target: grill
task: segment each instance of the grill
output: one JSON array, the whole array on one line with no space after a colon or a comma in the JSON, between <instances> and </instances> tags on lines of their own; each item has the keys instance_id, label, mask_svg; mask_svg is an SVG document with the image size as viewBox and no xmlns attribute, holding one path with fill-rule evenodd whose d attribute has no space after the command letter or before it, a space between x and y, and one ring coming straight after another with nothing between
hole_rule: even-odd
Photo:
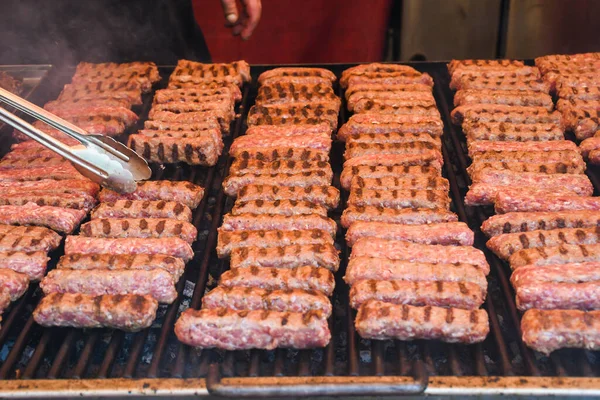
<instances>
[{"instance_id":1,"label":"grill","mask_svg":"<svg viewBox=\"0 0 600 400\"><path fill-rule=\"evenodd\" d=\"M336 274L337 286L332 299L334 310L330 323L332 341L325 349L305 350L241 351L195 350L179 343L172 330L179 312L188 307L200 308L204 291L215 286L220 273L228 268L227 263L217 259L214 249L222 215L232 207L233 201L224 195L220 185L232 161L224 154L216 167L208 169L185 166L153 167L155 179L188 180L206 187L207 194L195 212L193 221L199 231L199 239L194 245L195 254L177 288L180 295L175 304L160 307L157 320L151 328L135 333L105 330L80 330L64 328L43 328L34 323L31 314L41 295L38 285L32 285L26 294L6 312L0 333L0 397L51 396L147 395L180 396L186 395L269 396L419 394L600 394L600 353L581 350L559 350L547 358L533 352L520 341L519 315L514 302L514 293L509 283L510 268L485 249L485 238L478 228L491 212L487 209L464 207L463 198L469 183L466 168L468 164L462 132L450 123L449 111L452 107L452 94L448 88L449 78L444 63L416 63L416 68L433 76L435 80L435 96L446 126L443 140L444 174L450 181L454 212L476 232L476 246L485 251L491 267L487 300L484 305L490 317L490 335L483 343L470 346L447 344L435 341L371 341L361 339L354 330L354 313L348 305L348 288L342 280L349 251L340 230L336 242L343 254L340 271ZM74 71L70 69L51 72L45 84L33 93L32 100L40 104L56 97ZM232 128L232 137L244 133L246 114L256 95L256 84L245 86L239 117ZM339 186L343 149L342 143L334 143L331 161L335 174L334 185ZM157 87L163 88L174 67L160 67L163 81ZM140 109L143 121L147 115L152 98L149 94ZM600 188L597 170L591 169L590 176L597 192ZM338 75L351 65L326 65ZM331 214L338 220L346 203L343 197L341 206ZM254 78L268 67L257 66L252 71ZM340 125L349 117L343 105L340 117ZM52 263L56 262L61 253L60 249L52 255Z\"/></svg>"}]
</instances>

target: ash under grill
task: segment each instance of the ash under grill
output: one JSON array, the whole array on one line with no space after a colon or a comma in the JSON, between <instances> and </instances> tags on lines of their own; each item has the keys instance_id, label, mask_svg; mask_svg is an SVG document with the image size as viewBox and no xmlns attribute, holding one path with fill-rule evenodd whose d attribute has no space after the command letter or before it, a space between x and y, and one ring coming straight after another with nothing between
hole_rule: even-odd
<instances>
[{"instance_id":1,"label":"ash under grill","mask_svg":"<svg viewBox=\"0 0 600 400\"><path fill-rule=\"evenodd\" d=\"M42 294L36 284L4 314L0 338L0 393L38 393L42 390L65 395L86 395L139 393L164 395L217 393L238 397L242 395L357 394L371 395L389 393L405 394L423 392L442 394L458 387L464 393L484 393L484 387L500 390L503 385L525 388L548 386L548 393L571 389L600 391L600 380L573 381L568 378L592 378L600 373L599 353L580 350L560 350L545 358L526 348L520 339L520 317L514 302L514 293L509 283L510 269L486 249L484 236L479 230L482 221L490 215L488 209L464 207L463 200L469 180L466 170L468 164L462 132L450 123L452 94L448 88L449 78L443 63L413 65L420 71L430 73L435 81L434 94L445 124L445 134L443 138L444 175L450 181L454 212L476 232L476 247L485 251L491 270L485 308L490 318L490 334L483 343L469 346L422 340L412 342L363 340L355 333L353 320L355 313L348 305L348 286L342 281L349 253L340 228L335 244L342 252L342 265L336 275L336 289L332 298L334 308L330 323L332 340L325 349L305 350L241 351L195 350L178 342L172 329L180 311L188 307L199 308L205 291L216 285L219 275L228 268L227 262L217 258L215 250L218 229L222 217L234 204L223 192L220 186L231 163L226 151L215 168L207 168L173 165L162 168L153 165L155 179L188 180L207 188L207 193L195 212L193 222L200 234L194 245L195 257L188 265L177 287L179 298L172 305L159 307L158 317L151 328L135 333L105 330L81 330L65 328L43 328L33 321L31 314ZM37 90L32 99L40 104L56 95L73 74L69 71L54 71L47 85ZM257 89L255 84L245 86L238 112L242 115L232 125L232 138L244 133L246 115L255 98ZM335 176L334 185L339 188L343 149L343 143L334 143L331 160ZM144 96L140 122L146 119L153 93ZM159 70L164 79L156 88L164 88L173 67L164 67ZM330 216L338 221L348 193L343 190L342 203ZM591 168L590 177L598 193L600 189L597 169ZM339 76L349 65L326 66ZM340 125L347 120L348 114L343 103L340 116ZM51 266L55 265L61 253L60 249L52 254ZM255 67L251 74L256 77L267 68ZM137 378L133 380L117 381L112 378ZM63 392L68 388L77 388L75 392ZM226 150L233 139L226 139ZM551 377L563 377L559 382ZM546 381L535 377L549 377ZM91 379L105 379L88 383Z\"/></svg>"}]
</instances>

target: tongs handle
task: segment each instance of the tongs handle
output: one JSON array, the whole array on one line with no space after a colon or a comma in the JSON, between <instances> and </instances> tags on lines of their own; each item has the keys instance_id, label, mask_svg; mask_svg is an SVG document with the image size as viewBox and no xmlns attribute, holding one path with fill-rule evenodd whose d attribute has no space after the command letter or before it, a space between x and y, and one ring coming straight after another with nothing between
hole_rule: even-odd
<instances>
[{"instance_id":1,"label":"tongs handle","mask_svg":"<svg viewBox=\"0 0 600 400\"><path fill-rule=\"evenodd\" d=\"M93 144L101 148L105 151L126 162L130 161L128 156L99 140L93 137L88 135L86 131L69 122L18 96L4 89L0 88L0 101L5 103L26 114L49 125L58 130L77 140L83 144Z\"/></svg>"},{"instance_id":2,"label":"tongs handle","mask_svg":"<svg viewBox=\"0 0 600 400\"><path fill-rule=\"evenodd\" d=\"M107 180L109 176L104 170L98 168L84 159L81 158L72 152L70 147L49 135L41 131L25 121L1 107L0 108L0 120L6 123L36 141L70 161Z\"/></svg>"}]
</instances>

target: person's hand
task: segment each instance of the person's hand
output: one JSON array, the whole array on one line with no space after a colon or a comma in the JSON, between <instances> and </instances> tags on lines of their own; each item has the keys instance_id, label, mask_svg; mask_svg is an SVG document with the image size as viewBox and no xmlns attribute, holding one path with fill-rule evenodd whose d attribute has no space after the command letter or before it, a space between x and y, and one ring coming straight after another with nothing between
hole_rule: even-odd
<instances>
[{"instance_id":1,"label":"person's hand","mask_svg":"<svg viewBox=\"0 0 600 400\"><path fill-rule=\"evenodd\" d=\"M226 26L231 27L233 35L241 35L242 39L247 40L252 34L259 22L262 10L261 0L240 0L242 8L239 11L235 0L221 0L226 21Z\"/></svg>"}]
</instances>

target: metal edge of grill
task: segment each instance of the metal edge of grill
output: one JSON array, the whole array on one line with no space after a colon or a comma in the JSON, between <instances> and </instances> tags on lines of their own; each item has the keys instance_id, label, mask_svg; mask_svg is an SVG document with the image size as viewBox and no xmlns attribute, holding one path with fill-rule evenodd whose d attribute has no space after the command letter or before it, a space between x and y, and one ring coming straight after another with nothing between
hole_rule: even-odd
<instances>
[{"instance_id":1,"label":"metal edge of grill","mask_svg":"<svg viewBox=\"0 0 600 400\"><path fill-rule=\"evenodd\" d=\"M8 353L0 367L0 394L4 397L49 396L95 396L142 395L172 396L222 394L238 396L257 395L286 396L299 394L332 395L342 385L355 394L411 393L448 394L600 395L600 379L596 378L600 364L596 353L582 350L562 350L549 357L542 357L525 347L520 339L519 320L506 266L486 249L479 225L488 216L485 209L464 207L463 200L468 182L466 171L468 164L461 130L450 123L452 93L448 87L448 76L443 63L414 63L415 68L432 75L435 81L434 93L445 127L443 142L444 174L450 181L454 212L476 232L477 247L485 251L492 269L485 307L490 317L491 332L484 343L471 346L453 345L430 341L402 342L363 341L354 332L353 315L347 303L347 288L341 279L345 266L344 260L336 276L336 290L333 296L334 316L331 320L332 343L324 349L297 351L284 349L245 352L191 351L174 338L172 328L179 311L186 306L198 308L205 290L227 266L215 257L216 230L224 213L233 205L220 188L231 162L225 150L217 166L209 169L182 167L155 168L159 179L188 179L207 187L208 192L194 215L194 222L203 236L194 244L195 256L177 287L180 296L174 304L162 308L156 326L135 334L103 330L47 329L34 325L30 313L40 296L36 285L32 285L25 296L12 306L0 331L0 343ZM240 135L245 130L245 115L256 94L256 84L245 87L232 137ZM53 98L72 75L73 70L51 73L53 84L46 92L33 97L40 103ZM335 142L331 161L335 174L334 183L338 188L343 144ZM348 252L340 230L336 241L346 261ZM148 95L141 109L141 121L148 113L152 96ZM338 75L352 65L326 65ZM161 67L162 87L173 67ZM342 206L331 215L338 220L347 195L343 190ZM592 168L589 174L598 194L596 169ZM253 66L254 77L264 70L275 66ZM346 122L347 114L343 103L339 122ZM296 369L294 373L285 365L289 360ZM59 339L57 347L52 348L53 339Z\"/></svg>"}]
</instances>

